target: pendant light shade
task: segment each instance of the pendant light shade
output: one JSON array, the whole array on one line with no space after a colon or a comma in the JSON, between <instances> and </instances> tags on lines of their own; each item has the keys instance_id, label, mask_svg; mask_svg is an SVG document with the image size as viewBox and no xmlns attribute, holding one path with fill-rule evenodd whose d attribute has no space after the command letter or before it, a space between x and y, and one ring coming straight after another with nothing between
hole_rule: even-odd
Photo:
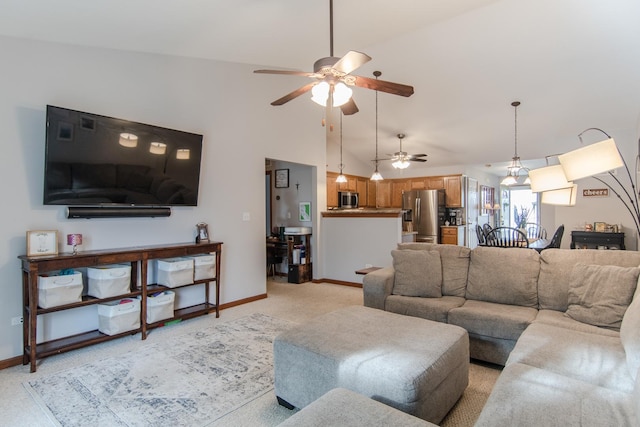
<instances>
[{"instance_id":1,"label":"pendant light shade","mask_svg":"<svg viewBox=\"0 0 640 427\"><path fill-rule=\"evenodd\" d=\"M558 156L559 161L563 168L567 179L571 181L583 178L616 169L624 166L624 162L612 137L603 141L582 147L567 153Z\"/></svg>"},{"instance_id":2,"label":"pendant light shade","mask_svg":"<svg viewBox=\"0 0 640 427\"><path fill-rule=\"evenodd\" d=\"M507 174L505 178L501 181L501 185L508 186L514 185L518 183L518 179L520 172L524 170L528 173L529 169L523 166L518 155L517 146L517 107L521 104L519 101L515 101L510 104L514 107L514 155L512 158L511 164L507 167ZM524 183L526 184L530 182L530 178L527 178Z\"/></svg>"}]
</instances>

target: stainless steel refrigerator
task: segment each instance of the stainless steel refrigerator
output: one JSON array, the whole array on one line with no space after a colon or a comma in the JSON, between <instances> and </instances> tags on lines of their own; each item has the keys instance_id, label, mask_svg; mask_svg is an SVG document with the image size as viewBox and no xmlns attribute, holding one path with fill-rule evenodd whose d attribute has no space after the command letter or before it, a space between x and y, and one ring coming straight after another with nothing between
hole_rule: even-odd
<instances>
[{"instance_id":1,"label":"stainless steel refrigerator","mask_svg":"<svg viewBox=\"0 0 640 427\"><path fill-rule=\"evenodd\" d=\"M444 225L445 217L445 190L410 190L403 192L403 229L406 231L412 231L417 232L416 241L421 242L439 243L440 239L440 226Z\"/></svg>"}]
</instances>

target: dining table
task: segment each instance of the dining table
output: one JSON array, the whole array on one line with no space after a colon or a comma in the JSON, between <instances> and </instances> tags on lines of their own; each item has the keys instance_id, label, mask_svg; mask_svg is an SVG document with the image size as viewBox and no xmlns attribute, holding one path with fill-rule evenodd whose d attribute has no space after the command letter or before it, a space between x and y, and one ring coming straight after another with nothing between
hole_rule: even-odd
<instances>
[{"instance_id":1,"label":"dining table","mask_svg":"<svg viewBox=\"0 0 640 427\"><path fill-rule=\"evenodd\" d=\"M551 242L551 240L549 239L536 238L534 239L529 239L529 248L535 249L539 252L540 252L548 246Z\"/></svg>"}]
</instances>

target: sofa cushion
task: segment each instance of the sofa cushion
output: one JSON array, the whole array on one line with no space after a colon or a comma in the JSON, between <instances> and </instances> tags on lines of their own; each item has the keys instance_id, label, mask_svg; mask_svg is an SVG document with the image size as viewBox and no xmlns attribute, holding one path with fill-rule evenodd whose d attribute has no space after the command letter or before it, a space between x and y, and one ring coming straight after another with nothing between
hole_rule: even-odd
<instances>
[{"instance_id":1,"label":"sofa cushion","mask_svg":"<svg viewBox=\"0 0 640 427\"><path fill-rule=\"evenodd\" d=\"M636 422L634 403L631 394L605 388L534 367L521 364L511 364L502 371L477 422L475 427L514 426L573 426L577 427L596 426L634 426Z\"/></svg>"},{"instance_id":2,"label":"sofa cushion","mask_svg":"<svg viewBox=\"0 0 640 427\"><path fill-rule=\"evenodd\" d=\"M579 263L574 266L571 277L568 295L568 307L566 314L573 319L596 326L615 329L619 329L626 309L631 302L637 284L640 268L634 267L620 267L612 265L587 265Z\"/></svg>"},{"instance_id":3,"label":"sofa cushion","mask_svg":"<svg viewBox=\"0 0 640 427\"><path fill-rule=\"evenodd\" d=\"M628 371L624 350L619 337L608 336L577 331L555 326L534 322L521 335L506 362L507 366L514 363L520 363L554 372L558 374L604 387L625 392L631 392L634 387L634 381Z\"/></svg>"},{"instance_id":4,"label":"sofa cushion","mask_svg":"<svg viewBox=\"0 0 640 427\"><path fill-rule=\"evenodd\" d=\"M442 267L442 294L448 296L465 297L470 257L471 249L462 246L425 243L398 243L398 249L421 250L435 250L440 252Z\"/></svg>"},{"instance_id":5,"label":"sofa cushion","mask_svg":"<svg viewBox=\"0 0 640 427\"><path fill-rule=\"evenodd\" d=\"M537 308L538 304L537 293L537 281L540 267L539 254L536 250L516 248L477 247L471 253L466 298L470 300L475 300Z\"/></svg>"},{"instance_id":6,"label":"sofa cushion","mask_svg":"<svg viewBox=\"0 0 640 427\"><path fill-rule=\"evenodd\" d=\"M418 297L441 297L442 277L442 271L440 253L436 251L414 251L392 250L393 266L395 270L394 286L391 294Z\"/></svg>"},{"instance_id":7,"label":"sofa cushion","mask_svg":"<svg viewBox=\"0 0 640 427\"><path fill-rule=\"evenodd\" d=\"M572 270L575 264L580 263L595 265L615 265L623 267L636 267L640 265L640 252L634 251L582 250L560 249L548 249L541 252L540 259L540 274L538 282L539 309L548 309L566 312L568 305L568 290Z\"/></svg>"},{"instance_id":8,"label":"sofa cushion","mask_svg":"<svg viewBox=\"0 0 640 427\"><path fill-rule=\"evenodd\" d=\"M503 339L517 340L521 334L535 318L537 313L537 309L513 305L499 304L481 301L467 300L461 307L453 308L449 311L448 319L449 323L465 328L471 334L473 334Z\"/></svg>"},{"instance_id":9,"label":"sofa cushion","mask_svg":"<svg viewBox=\"0 0 640 427\"><path fill-rule=\"evenodd\" d=\"M568 316L563 312L552 310L539 310L534 323L541 323L561 327L567 329L584 332L614 337L620 337L620 332L616 330L599 327L578 321Z\"/></svg>"},{"instance_id":10,"label":"sofa cushion","mask_svg":"<svg viewBox=\"0 0 640 427\"><path fill-rule=\"evenodd\" d=\"M384 308L387 311L399 314L427 319L444 323L448 323L448 314L451 309L462 306L466 300L462 297L446 296L439 298L430 298L410 297L398 295L390 295L385 299Z\"/></svg>"},{"instance_id":11,"label":"sofa cushion","mask_svg":"<svg viewBox=\"0 0 640 427\"><path fill-rule=\"evenodd\" d=\"M636 296L631 303L624 314L620 329L620 338L625 352L628 369L634 380L640 367L640 297Z\"/></svg>"}]
</instances>

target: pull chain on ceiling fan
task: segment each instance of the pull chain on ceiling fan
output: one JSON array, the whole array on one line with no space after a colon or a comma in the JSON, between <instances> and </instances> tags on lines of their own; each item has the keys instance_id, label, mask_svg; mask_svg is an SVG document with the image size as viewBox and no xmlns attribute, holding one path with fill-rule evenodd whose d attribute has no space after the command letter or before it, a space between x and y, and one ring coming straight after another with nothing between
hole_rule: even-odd
<instances>
[{"instance_id":1,"label":"pull chain on ceiling fan","mask_svg":"<svg viewBox=\"0 0 640 427\"><path fill-rule=\"evenodd\" d=\"M371 57L363 53L355 51L349 51L342 58L333 57L333 0L329 0L330 22L330 56L318 59L314 64L313 72L308 72L284 70L270 70L264 69L254 70L254 73L293 75L309 77L315 80L272 102L271 105L277 106L282 105L294 99L307 92L312 91L312 100L328 108L339 105L344 115L352 115L359 111L351 96L351 90L349 86L355 86L407 97L415 93L412 86L353 75L351 73L369 61Z\"/></svg>"}]
</instances>

